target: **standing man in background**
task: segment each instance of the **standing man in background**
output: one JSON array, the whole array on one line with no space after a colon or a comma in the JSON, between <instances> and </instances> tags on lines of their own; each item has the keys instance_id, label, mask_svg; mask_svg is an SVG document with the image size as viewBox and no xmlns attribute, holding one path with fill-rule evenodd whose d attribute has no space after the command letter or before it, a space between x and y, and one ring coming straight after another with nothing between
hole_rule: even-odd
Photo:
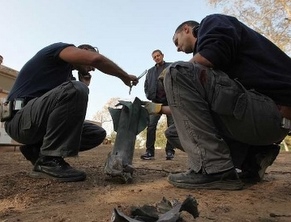
<instances>
[{"instance_id":1,"label":"standing man in background","mask_svg":"<svg viewBox=\"0 0 291 222\"><path fill-rule=\"evenodd\" d=\"M164 54L158 49L152 52L152 57L156 64L151 68L149 69L144 85L144 89L147 99L155 103L160 103L163 105L168 105L163 85L163 81L158 78L162 71L172 63L164 62ZM141 156L141 159L145 160L149 160L154 159L155 151L156 131L158 122L161 118L161 114L150 114L149 119L147 130L146 149L146 153ZM166 160L172 160L175 154L174 147L167 141L165 149L166 153ZM168 127L173 124L173 119L171 115L166 115L167 119L167 125Z\"/></svg>"},{"instance_id":2,"label":"standing man in background","mask_svg":"<svg viewBox=\"0 0 291 222\"><path fill-rule=\"evenodd\" d=\"M0 56L0 66L2 64L3 60L3 56L1 54Z\"/></svg>"}]
</instances>

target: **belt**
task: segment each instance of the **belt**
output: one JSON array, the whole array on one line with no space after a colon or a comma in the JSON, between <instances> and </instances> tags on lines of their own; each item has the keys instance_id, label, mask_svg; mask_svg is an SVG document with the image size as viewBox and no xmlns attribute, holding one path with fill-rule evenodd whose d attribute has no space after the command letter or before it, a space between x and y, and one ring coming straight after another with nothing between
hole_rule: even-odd
<instances>
[{"instance_id":1,"label":"belt","mask_svg":"<svg viewBox=\"0 0 291 222\"><path fill-rule=\"evenodd\" d=\"M282 128L287 129L289 129L289 133L290 133L291 127L291 107L279 105L276 106L278 107L280 114L281 112L282 117L283 117L281 125L282 125Z\"/></svg>"},{"instance_id":2,"label":"belt","mask_svg":"<svg viewBox=\"0 0 291 222\"><path fill-rule=\"evenodd\" d=\"M18 111L24 107L24 100L16 99L12 101L7 101L1 104L1 110L0 117L1 117L0 121L3 122L11 120Z\"/></svg>"},{"instance_id":3,"label":"belt","mask_svg":"<svg viewBox=\"0 0 291 222\"><path fill-rule=\"evenodd\" d=\"M22 98L17 98L13 100L12 109L13 111L17 111L21 109L25 106L27 102L26 99Z\"/></svg>"},{"instance_id":4,"label":"belt","mask_svg":"<svg viewBox=\"0 0 291 222\"><path fill-rule=\"evenodd\" d=\"M279 111L283 117L289 120L291 120L291 107L287 106L277 105L277 106L279 110Z\"/></svg>"}]
</instances>

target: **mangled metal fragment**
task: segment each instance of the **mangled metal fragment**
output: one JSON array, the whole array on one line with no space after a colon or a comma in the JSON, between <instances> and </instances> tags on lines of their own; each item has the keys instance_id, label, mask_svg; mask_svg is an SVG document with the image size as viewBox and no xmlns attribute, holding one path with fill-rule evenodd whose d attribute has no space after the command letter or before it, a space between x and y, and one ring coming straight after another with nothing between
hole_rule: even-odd
<instances>
[{"instance_id":1,"label":"mangled metal fragment","mask_svg":"<svg viewBox=\"0 0 291 222\"><path fill-rule=\"evenodd\" d=\"M136 220L131 218L127 216L126 215L115 208L114 207L113 213L111 217L111 222L140 222L140 220Z\"/></svg>"},{"instance_id":2,"label":"mangled metal fragment","mask_svg":"<svg viewBox=\"0 0 291 222\"><path fill-rule=\"evenodd\" d=\"M136 97L133 102L127 101L121 101L115 106L122 106L122 108L109 108L109 111L113 120L114 131L117 131L115 142L112 150L109 154L105 164L105 168L104 169L105 173L113 178L117 178L121 181L119 182L128 183L132 182L132 176L134 169L132 165L136 136L138 134L147 126L148 118L148 114L147 110L143 107L140 99Z\"/></svg>"},{"instance_id":3,"label":"mangled metal fragment","mask_svg":"<svg viewBox=\"0 0 291 222\"><path fill-rule=\"evenodd\" d=\"M112 222L139 222L143 221L152 222L174 222L181 221L181 211L185 211L192 215L194 219L195 218L199 217L198 206L197 200L190 195L181 203L175 200L173 204L165 198L159 203L155 206L145 205L141 207L132 207L131 215L128 216L116 209L114 209L111 219Z\"/></svg>"}]
</instances>

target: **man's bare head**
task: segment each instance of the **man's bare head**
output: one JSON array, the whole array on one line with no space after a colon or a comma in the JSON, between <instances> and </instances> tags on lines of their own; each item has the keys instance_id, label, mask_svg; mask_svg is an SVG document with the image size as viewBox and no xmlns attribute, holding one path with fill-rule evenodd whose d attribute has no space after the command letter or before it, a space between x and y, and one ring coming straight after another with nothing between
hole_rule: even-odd
<instances>
[{"instance_id":1,"label":"man's bare head","mask_svg":"<svg viewBox=\"0 0 291 222\"><path fill-rule=\"evenodd\" d=\"M78 48L83 49L84 49L97 52L98 54L99 52L99 51L97 47L94 47L88 44L81 44L83 45L79 45Z\"/></svg>"},{"instance_id":2,"label":"man's bare head","mask_svg":"<svg viewBox=\"0 0 291 222\"><path fill-rule=\"evenodd\" d=\"M199 23L195 21L190 20L184 22L177 27L173 36L173 41L176 47L177 47L177 51L181 51L187 53L193 53L195 44L197 39L196 33L195 33L197 29L195 28L199 26Z\"/></svg>"}]
</instances>

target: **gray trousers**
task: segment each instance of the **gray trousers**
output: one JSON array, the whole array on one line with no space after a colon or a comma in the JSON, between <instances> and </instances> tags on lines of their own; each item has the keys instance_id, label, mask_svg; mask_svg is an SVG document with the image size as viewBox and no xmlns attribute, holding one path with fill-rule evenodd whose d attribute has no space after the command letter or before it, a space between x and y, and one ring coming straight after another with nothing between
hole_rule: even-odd
<instances>
[{"instance_id":1,"label":"gray trousers","mask_svg":"<svg viewBox=\"0 0 291 222\"><path fill-rule=\"evenodd\" d=\"M37 144L40 148L40 154L46 156L60 156L65 157L77 155L79 151L90 149L100 144L106 136L106 133L104 129L94 124L84 121L86 113L89 89L84 83L77 81L69 81L49 91L40 97L30 100L22 109L17 112L11 120L5 123L5 131L15 140L24 144Z\"/></svg>"},{"instance_id":2,"label":"gray trousers","mask_svg":"<svg viewBox=\"0 0 291 222\"><path fill-rule=\"evenodd\" d=\"M230 153L230 150L226 142L223 138L229 138L232 140L247 144L262 146L271 144L283 140L288 133L288 130L281 128L282 117L277 106L272 99L253 90L247 90L238 82L229 78L225 73L204 67L197 64L186 62L176 62L171 65L164 81L167 98L182 147L188 155L190 166L195 172L217 173L233 168L233 164Z\"/></svg>"}]
</instances>

